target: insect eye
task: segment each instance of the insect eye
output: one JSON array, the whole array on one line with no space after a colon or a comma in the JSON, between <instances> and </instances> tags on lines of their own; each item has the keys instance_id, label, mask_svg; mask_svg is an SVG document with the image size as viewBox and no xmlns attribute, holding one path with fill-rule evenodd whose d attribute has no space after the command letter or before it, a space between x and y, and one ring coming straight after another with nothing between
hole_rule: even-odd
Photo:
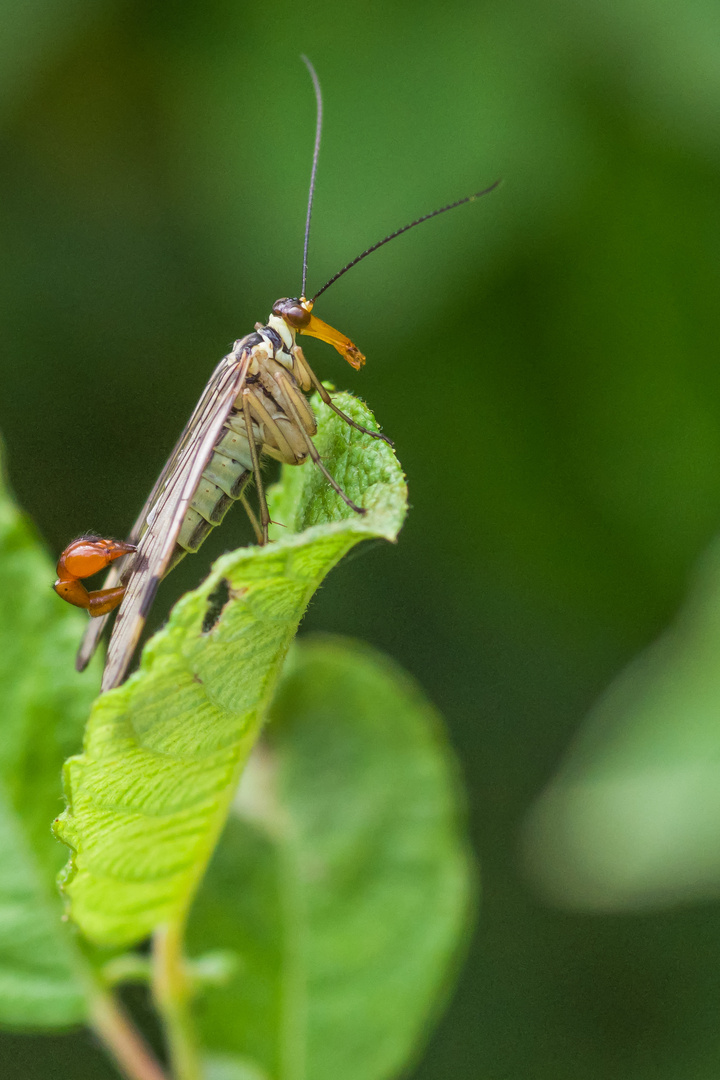
<instances>
[{"instance_id":1,"label":"insect eye","mask_svg":"<svg viewBox=\"0 0 720 1080\"><path fill-rule=\"evenodd\" d=\"M311 317L311 313L296 299L291 299L287 298L276 301L272 309L273 314L280 316L285 319L288 324L297 329L307 326Z\"/></svg>"}]
</instances>

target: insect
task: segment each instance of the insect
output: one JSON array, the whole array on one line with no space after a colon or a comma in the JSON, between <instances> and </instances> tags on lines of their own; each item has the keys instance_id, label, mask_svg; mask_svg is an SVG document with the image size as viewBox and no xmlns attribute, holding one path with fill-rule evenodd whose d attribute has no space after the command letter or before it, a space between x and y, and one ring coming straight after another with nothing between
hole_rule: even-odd
<instances>
[{"instance_id":1,"label":"insect","mask_svg":"<svg viewBox=\"0 0 720 1080\"><path fill-rule=\"evenodd\" d=\"M322 125L322 98L317 74L309 60L303 57L313 82L318 110L304 241L301 296L276 300L266 324L256 323L254 332L236 341L214 370L194 411L125 542L89 535L77 539L61 553L54 590L69 603L87 610L93 618L83 638L76 661L77 670L84 670L95 650L110 612L119 607L109 645L102 683L103 691L119 685L125 676L161 580L188 553L196 552L213 527L219 524L234 501L243 503L260 544L267 543L270 520L260 468L261 457L268 456L290 465L300 465L310 458L345 503L358 515L366 512L346 495L326 469L312 440L318 426L305 394L313 390L351 426L376 439L391 442L384 434L364 428L340 410L311 368L295 338L298 334L316 337L332 346L357 370L366 359L350 339L316 317L313 310L316 299L357 263L391 240L426 220L487 194L500 182L416 219L362 252L334 275L310 300L306 298L309 234ZM89 592L82 581L112 564L102 589ZM259 521L245 496L245 487L254 476L259 508Z\"/></svg>"}]
</instances>

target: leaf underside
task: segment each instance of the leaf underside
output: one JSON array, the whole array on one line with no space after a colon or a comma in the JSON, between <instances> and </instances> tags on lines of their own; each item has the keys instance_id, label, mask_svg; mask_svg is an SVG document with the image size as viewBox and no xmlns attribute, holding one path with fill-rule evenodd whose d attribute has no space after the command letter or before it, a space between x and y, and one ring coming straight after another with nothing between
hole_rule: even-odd
<instances>
[{"instance_id":1,"label":"leaf underside","mask_svg":"<svg viewBox=\"0 0 720 1080\"><path fill-rule=\"evenodd\" d=\"M439 718L412 680L392 663L364 645L329 636L303 638L292 651L271 709L267 734L253 756L190 921L189 942L194 951L232 947L240 959L230 985L208 990L199 1011L204 1044L216 1054L231 1056L267 1077L311 1077L315 1080L378 1080L395 1076L427 1032L431 1016L448 983L467 924L472 873L463 835L455 764L448 751Z\"/></svg>"},{"instance_id":2,"label":"leaf underside","mask_svg":"<svg viewBox=\"0 0 720 1080\"><path fill-rule=\"evenodd\" d=\"M80 743L82 726L100 681L97 664L82 678L74 671L73 656L85 619L78 611L59 601L50 588L54 570L29 522L15 507L3 479L0 461L0 712L2 719L0 746L0 850L3 856L0 877L0 1025L31 1028L62 1026L82 1020L86 1014L84 962L61 918L62 909L54 882L64 856L47 827L61 799L60 773L63 761Z\"/></svg>"},{"instance_id":3,"label":"leaf underside","mask_svg":"<svg viewBox=\"0 0 720 1080\"><path fill-rule=\"evenodd\" d=\"M351 511L310 464L286 470L270 506L273 518L283 523L269 546L242 549L219 558L205 582L176 605L166 626L145 647L139 670L122 686L99 697L88 722L83 754L68 761L64 771L68 808L56 823L56 833L73 851L63 880L71 917L91 941L107 945L131 944L145 937L158 925L184 917L222 828L242 769L256 740L288 650L311 596L330 569L359 541L373 536L394 540L406 514L406 488L401 468L388 445L356 431L316 400L312 403L319 421L317 445L330 471L353 500L368 509L363 517ZM368 410L349 395L334 398L356 421L373 429L374 421ZM227 601L218 613L218 589L227 588Z\"/></svg>"}]
</instances>

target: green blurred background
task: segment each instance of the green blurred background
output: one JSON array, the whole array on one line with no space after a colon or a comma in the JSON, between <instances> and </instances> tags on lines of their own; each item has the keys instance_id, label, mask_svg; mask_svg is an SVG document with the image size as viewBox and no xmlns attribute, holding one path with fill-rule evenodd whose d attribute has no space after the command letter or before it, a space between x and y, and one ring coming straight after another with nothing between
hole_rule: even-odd
<instances>
[{"instance_id":1,"label":"green blurred background","mask_svg":"<svg viewBox=\"0 0 720 1080\"><path fill-rule=\"evenodd\" d=\"M297 294L314 119L314 97L298 54L306 51L319 71L327 108L309 263L311 292L360 250L413 217L502 177L505 184L485 200L430 223L364 262L321 299L317 314L353 338L369 359L357 375L329 347L310 341L305 352L321 376L365 397L392 438L409 477L412 512L397 548L368 547L335 571L304 623L379 644L417 676L448 720L468 787L472 829L485 883L482 914L459 987L414 1077L575 1080L714 1078L720 1067L720 909L715 902L602 912L552 907L521 866L522 825L594 700L618 670L665 626L682 599L689 570L720 522L720 8L709 0L550 0L429 4L420 2L111 3L100 0L5 2L0 7L0 331L2 339L0 416L14 489L54 553L84 530L125 535L218 358L283 296ZM86 1036L31 1037L0 1035L1 1075L71 1080L114 1075ZM187 560L163 589L156 616L203 575L212 556L249 538L238 510L196 559Z\"/></svg>"}]
</instances>

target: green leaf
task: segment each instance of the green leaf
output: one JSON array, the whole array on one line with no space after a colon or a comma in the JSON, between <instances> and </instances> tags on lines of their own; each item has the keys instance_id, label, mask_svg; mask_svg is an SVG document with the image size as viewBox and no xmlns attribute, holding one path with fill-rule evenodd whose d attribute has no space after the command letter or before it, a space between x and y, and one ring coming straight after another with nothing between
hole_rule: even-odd
<instances>
[{"instance_id":1,"label":"green leaf","mask_svg":"<svg viewBox=\"0 0 720 1080\"><path fill-rule=\"evenodd\" d=\"M468 922L471 876L456 769L439 718L418 687L397 666L368 647L342 639L322 636L302 640L292 653L271 709L267 738L255 753L239 790L236 806L193 912L188 935L194 950L228 946L238 950L239 968L228 986L208 989L201 1012L202 1033L208 1048L254 1062L267 1077L311 1077L315 1080L375 1080L395 1076L427 1034L430 1020L447 988Z\"/></svg>"},{"instance_id":2,"label":"green leaf","mask_svg":"<svg viewBox=\"0 0 720 1080\"><path fill-rule=\"evenodd\" d=\"M251 1063L243 1061L235 1057L222 1055L206 1055L203 1060L204 1069L203 1074L204 1080L269 1080L266 1074Z\"/></svg>"},{"instance_id":3,"label":"green leaf","mask_svg":"<svg viewBox=\"0 0 720 1080\"><path fill-rule=\"evenodd\" d=\"M63 759L79 745L83 723L100 680L96 664L85 680L74 671L73 656L85 619L62 601L50 589L54 571L27 519L15 508L3 479L0 460L0 708L3 722L0 744L0 847L3 862L0 877L0 1024L31 1027L64 1025L81 1020L86 1013L82 961L61 919L62 908L54 880L63 859L62 850L54 840L47 825L57 811L61 795L60 778Z\"/></svg>"},{"instance_id":4,"label":"green leaf","mask_svg":"<svg viewBox=\"0 0 720 1080\"><path fill-rule=\"evenodd\" d=\"M322 481L320 488L311 464L284 470L282 486L270 505L274 517L285 525L274 544L238 550L219 559L205 582L176 605L167 624L145 647L139 671L118 689L100 696L87 726L84 753L66 763L68 809L56 826L58 834L74 851L64 880L72 917L90 940L103 944L128 944L142 939L161 923L181 918L188 907L223 826L239 776L258 735L287 652L311 596L329 570L360 540L373 536L394 540L406 514L406 488L400 467L388 445L355 431L328 409L314 402L320 425L316 445L348 495L368 509L364 517L355 513ZM366 408L347 395L338 395L337 403L367 427L375 422ZM299 525L308 527L298 535L289 531Z\"/></svg>"},{"instance_id":5,"label":"green leaf","mask_svg":"<svg viewBox=\"0 0 720 1080\"><path fill-rule=\"evenodd\" d=\"M606 910L645 907L718 896L720 890L720 652L720 546L717 541L704 559L690 596L674 625L616 679L589 715L584 731L533 811L527 834L528 858L537 881L551 898L565 906Z\"/></svg>"}]
</instances>

